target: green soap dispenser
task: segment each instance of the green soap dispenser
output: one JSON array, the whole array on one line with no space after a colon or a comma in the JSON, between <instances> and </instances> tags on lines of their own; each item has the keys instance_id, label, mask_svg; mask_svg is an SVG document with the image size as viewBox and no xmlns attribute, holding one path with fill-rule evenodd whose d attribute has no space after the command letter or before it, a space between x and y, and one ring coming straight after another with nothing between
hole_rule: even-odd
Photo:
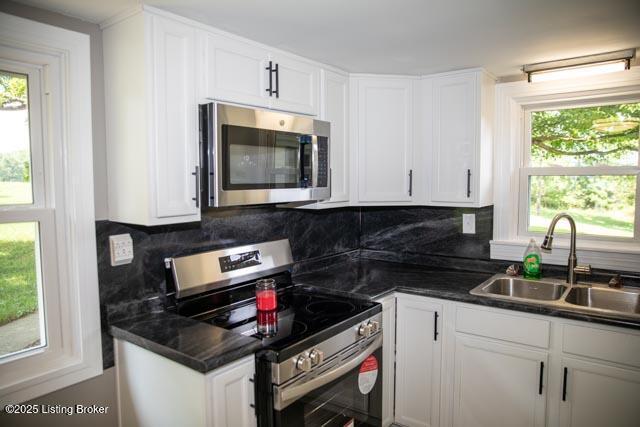
<instances>
[{"instance_id":1,"label":"green soap dispenser","mask_svg":"<svg viewBox=\"0 0 640 427\"><path fill-rule=\"evenodd\" d=\"M529 243L525 251L523 261L523 274L524 278L533 279L541 279L542 263L542 256L541 251L535 240L536 239L531 238Z\"/></svg>"}]
</instances>

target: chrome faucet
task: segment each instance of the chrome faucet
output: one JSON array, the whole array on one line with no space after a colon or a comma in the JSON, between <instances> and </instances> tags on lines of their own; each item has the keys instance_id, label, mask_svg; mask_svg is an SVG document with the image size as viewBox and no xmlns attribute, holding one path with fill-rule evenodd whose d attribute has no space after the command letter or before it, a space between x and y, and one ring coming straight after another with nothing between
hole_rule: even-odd
<instances>
[{"instance_id":1,"label":"chrome faucet","mask_svg":"<svg viewBox=\"0 0 640 427\"><path fill-rule=\"evenodd\" d=\"M591 274L591 265L577 265L576 246L576 227L574 219L568 213L558 213L552 220L540 248L549 252L552 250L553 234L557 223L561 218L566 218L569 223L571 235L570 240L570 247L567 269L567 283L574 286L577 282L576 277L578 273L585 274Z\"/></svg>"}]
</instances>

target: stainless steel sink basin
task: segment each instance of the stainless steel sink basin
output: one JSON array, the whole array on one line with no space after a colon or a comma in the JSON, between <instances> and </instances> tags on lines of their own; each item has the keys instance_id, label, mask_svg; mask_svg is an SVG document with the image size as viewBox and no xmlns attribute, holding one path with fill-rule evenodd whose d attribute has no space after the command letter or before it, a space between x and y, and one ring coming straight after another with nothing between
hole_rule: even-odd
<instances>
[{"instance_id":1,"label":"stainless steel sink basin","mask_svg":"<svg viewBox=\"0 0 640 427\"><path fill-rule=\"evenodd\" d=\"M567 311L586 313L599 316L640 320L640 289L630 288L614 289L602 284L590 283L581 283L571 286L561 279L545 279L541 281L524 279L520 277L514 277L503 274L497 274L470 291L473 295L533 305L550 307Z\"/></svg>"},{"instance_id":2,"label":"stainless steel sink basin","mask_svg":"<svg viewBox=\"0 0 640 427\"><path fill-rule=\"evenodd\" d=\"M505 278L500 277L495 279L481 289L484 293L537 300L557 300L561 298L567 286L557 283L525 280L511 277Z\"/></svg>"},{"instance_id":3,"label":"stainless steel sink basin","mask_svg":"<svg viewBox=\"0 0 640 427\"><path fill-rule=\"evenodd\" d=\"M591 308L628 313L632 313L640 315L640 293L622 290L587 287L573 287L564 300L569 304Z\"/></svg>"}]
</instances>

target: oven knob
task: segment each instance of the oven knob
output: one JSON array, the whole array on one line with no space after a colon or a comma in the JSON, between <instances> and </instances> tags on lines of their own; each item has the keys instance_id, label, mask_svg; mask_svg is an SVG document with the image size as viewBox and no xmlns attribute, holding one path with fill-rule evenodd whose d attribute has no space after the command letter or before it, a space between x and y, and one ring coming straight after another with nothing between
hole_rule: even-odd
<instances>
[{"instance_id":1,"label":"oven knob","mask_svg":"<svg viewBox=\"0 0 640 427\"><path fill-rule=\"evenodd\" d=\"M311 370L312 364L311 358L307 356L302 355L297 358L297 359L295 364L296 368L302 371L307 372Z\"/></svg>"},{"instance_id":2,"label":"oven knob","mask_svg":"<svg viewBox=\"0 0 640 427\"><path fill-rule=\"evenodd\" d=\"M358 330L358 335L365 337L367 337L371 335L371 326L368 324L361 324Z\"/></svg>"},{"instance_id":3,"label":"oven knob","mask_svg":"<svg viewBox=\"0 0 640 427\"><path fill-rule=\"evenodd\" d=\"M310 353L310 358L313 365L317 365L322 363L324 359L324 354L321 350L317 349L313 349Z\"/></svg>"},{"instance_id":4,"label":"oven knob","mask_svg":"<svg viewBox=\"0 0 640 427\"><path fill-rule=\"evenodd\" d=\"M379 322L375 321L371 321L367 324L371 327L371 332L374 333L378 332L380 328L379 326Z\"/></svg>"}]
</instances>

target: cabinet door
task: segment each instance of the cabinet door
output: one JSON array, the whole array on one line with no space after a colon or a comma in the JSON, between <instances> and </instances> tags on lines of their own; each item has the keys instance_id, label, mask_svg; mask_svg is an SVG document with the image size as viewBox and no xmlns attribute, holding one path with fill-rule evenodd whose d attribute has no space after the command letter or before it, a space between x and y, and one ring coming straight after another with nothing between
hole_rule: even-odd
<instances>
[{"instance_id":1,"label":"cabinet door","mask_svg":"<svg viewBox=\"0 0 640 427\"><path fill-rule=\"evenodd\" d=\"M273 76L273 88L278 91L278 96L274 95L270 97L270 106L275 109L297 113L312 115L318 115L319 111L320 75L320 68L310 63L305 62L283 54L273 54L269 57L273 64L278 66L277 79L275 73Z\"/></svg>"},{"instance_id":2,"label":"cabinet door","mask_svg":"<svg viewBox=\"0 0 640 427\"><path fill-rule=\"evenodd\" d=\"M207 98L243 104L265 107L269 107L269 97L266 91L267 87L268 72L266 68L268 61L268 51L256 46L210 33L204 32L200 34L204 58L204 81L203 96Z\"/></svg>"},{"instance_id":3,"label":"cabinet door","mask_svg":"<svg viewBox=\"0 0 640 427\"><path fill-rule=\"evenodd\" d=\"M349 88L348 77L334 72L323 70L322 75L322 100L321 119L331 123L330 145L331 199L325 203L342 202L347 202L349 198L348 190L349 186L349 173L348 169L349 161L348 130L348 106Z\"/></svg>"},{"instance_id":4,"label":"cabinet door","mask_svg":"<svg viewBox=\"0 0 640 427\"><path fill-rule=\"evenodd\" d=\"M382 420L382 426L386 427L390 425L394 422L394 409L395 377L395 350L396 342L395 338L396 322L396 300L394 296L390 296L379 300L383 307L382 319L383 335L383 362L384 366L383 373L383 397Z\"/></svg>"},{"instance_id":5,"label":"cabinet door","mask_svg":"<svg viewBox=\"0 0 640 427\"><path fill-rule=\"evenodd\" d=\"M545 422L546 396L546 371L542 366L548 366L548 356L546 352L524 349L514 346L499 344L489 341L475 339L459 335L456 339L454 378L453 422L455 426L473 426L484 427L507 426L543 426Z\"/></svg>"},{"instance_id":6,"label":"cabinet door","mask_svg":"<svg viewBox=\"0 0 640 427\"><path fill-rule=\"evenodd\" d=\"M396 401L395 422L408 427L421 426L439 426L440 386L441 358L441 340L437 334L437 318L441 316L442 306L430 302L418 297L410 297L398 296L397 301L396 356Z\"/></svg>"},{"instance_id":7,"label":"cabinet door","mask_svg":"<svg viewBox=\"0 0 640 427\"><path fill-rule=\"evenodd\" d=\"M476 195L473 190L476 177L475 162L477 134L477 112L479 108L477 104L477 83L475 74L464 74L452 76L432 78L432 101L431 110L433 119L431 133L431 199L435 202L472 202L476 200Z\"/></svg>"},{"instance_id":8,"label":"cabinet door","mask_svg":"<svg viewBox=\"0 0 640 427\"><path fill-rule=\"evenodd\" d=\"M198 128L196 90L195 59L195 32L190 26L162 17L152 16L152 59L150 72L153 76L151 101L153 106L153 129L149 130L152 143L152 183L156 185L154 189L155 203L155 216L159 218L193 215L198 219L200 210L196 203L198 154Z\"/></svg>"},{"instance_id":9,"label":"cabinet door","mask_svg":"<svg viewBox=\"0 0 640 427\"><path fill-rule=\"evenodd\" d=\"M638 426L639 422L640 390L640 371L616 367L569 358L562 358L562 372L557 374L563 376L563 389L561 398L560 413L560 426L599 427L604 426L627 427ZM566 368L566 377L564 373Z\"/></svg>"},{"instance_id":10,"label":"cabinet door","mask_svg":"<svg viewBox=\"0 0 640 427\"><path fill-rule=\"evenodd\" d=\"M257 425L254 409L255 397L253 380L255 372L255 359L253 355L216 370L211 374L207 376L208 425L212 427L253 427Z\"/></svg>"},{"instance_id":11,"label":"cabinet door","mask_svg":"<svg viewBox=\"0 0 640 427\"><path fill-rule=\"evenodd\" d=\"M413 133L412 81L405 79L363 79L358 81L358 128L358 202L407 202L412 200L409 188L416 182L410 183L410 175L412 167Z\"/></svg>"}]
</instances>

